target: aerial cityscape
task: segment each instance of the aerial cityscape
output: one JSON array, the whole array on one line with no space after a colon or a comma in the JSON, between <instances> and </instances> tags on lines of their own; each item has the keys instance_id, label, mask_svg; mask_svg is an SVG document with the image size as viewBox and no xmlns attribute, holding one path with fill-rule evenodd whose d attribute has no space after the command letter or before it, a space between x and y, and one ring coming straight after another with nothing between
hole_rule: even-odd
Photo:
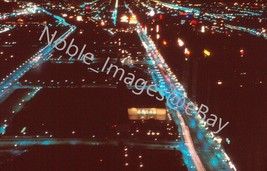
<instances>
[{"instance_id":1,"label":"aerial cityscape","mask_svg":"<svg viewBox=\"0 0 267 171\"><path fill-rule=\"evenodd\" d=\"M72 170L77 171L143 171L267 171L267 108L267 2L263 0L90 0L0 0L0 171Z\"/></svg>"}]
</instances>

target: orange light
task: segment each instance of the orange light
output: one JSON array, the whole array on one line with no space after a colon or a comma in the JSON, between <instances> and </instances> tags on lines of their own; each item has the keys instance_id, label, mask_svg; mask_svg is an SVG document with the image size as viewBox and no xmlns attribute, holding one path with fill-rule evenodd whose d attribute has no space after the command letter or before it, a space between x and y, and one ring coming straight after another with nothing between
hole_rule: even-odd
<instances>
[{"instance_id":1,"label":"orange light","mask_svg":"<svg viewBox=\"0 0 267 171\"><path fill-rule=\"evenodd\" d=\"M137 18L134 14L130 19L129 24L137 24L138 22Z\"/></svg>"},{"instance_id":2,"label":"orange light","mask_svg":"<svg viewBox=\"0 0 267 171\"><path fill-rule=\"evenodd\" d=\"M167 43L164 39L163 44L164 45L165 45L166 47Z\"/></svg>"},{"instance_id":3,"label":"orange light","mask_svg":"<svg viewBox=\"0 0 267 171\"><path fill-rule=\"evenodd\" d=\"M210 56L211 54L211 52L205 49L204 48L204 52L203 50L205 56Z\"/></svg>"},{"instance_id":4,"label":"orange light","mask_svg":"<svg viewBox=\"0 0 267 171\"><path fill-rule=\"evenodd\" d=\"M190 51L186 48L185 48L184 53L187 57L188 56L190 55Z\"/></svg>"}]
</instances>

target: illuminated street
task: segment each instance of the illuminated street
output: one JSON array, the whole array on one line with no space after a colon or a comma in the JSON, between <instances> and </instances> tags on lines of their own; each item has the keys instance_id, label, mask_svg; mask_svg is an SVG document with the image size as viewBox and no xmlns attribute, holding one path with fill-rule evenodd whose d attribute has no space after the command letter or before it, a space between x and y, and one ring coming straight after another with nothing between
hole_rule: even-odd
<instances>
[{"instance_id":1,"label":"illuminated street","mask_svg":"<svg viewBox=\"0 0 267 171\"><path fill-rule=\"evenodd\" d=\"M132 0L106 0L76 1L66 0L54 1L50 0L28 1L0 0L0 170L121 170L170 170L211 171L252 170L259 171L267 169L266 160L266 88L267 60L266 56L267 38L267 4L260 0L248 2L226 0L213 2L194 0L179 1L173 0Z\"/></svg>"}]
</instances>

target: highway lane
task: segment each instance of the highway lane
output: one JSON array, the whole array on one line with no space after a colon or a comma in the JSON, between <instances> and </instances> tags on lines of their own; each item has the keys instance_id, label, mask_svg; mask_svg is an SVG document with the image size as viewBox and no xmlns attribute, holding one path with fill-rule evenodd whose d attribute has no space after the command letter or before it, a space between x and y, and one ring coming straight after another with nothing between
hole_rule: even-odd
<instances>
[{"instance_id":1,"label":"highway lane","mask_svg":"<svg viewBox=\"0 0 267 171\"><path fill-rule=\"evenodd\" d=\"M190 131L188 127L185 123L184 120L179 111L177 111L177 116L180 122L180 125L182 129L184 140L189 150L194 162L197 167L197 170L205 170L204 165L203 166L202 162L199 157L195 149L193 141L191 137Z\"/></svg>"},{"instance_id":2,"label":"highway lane","mask_svg":"<svg viewBox=\"0 0 267 171\"><path fill-rule=\"evenodd\" d=\"M160 62L160 60L164 61L164 60L160 55L160 59L158 59L158 52L156 49L155 45L151 44L145 32L141 26L139 22L136 28L137 34L138 34L141 41L148 54L151 58L152 61L154 61L153 65L154 64L156 68L163 68L163 65L166 65ZM189 170L195 170L195 166L197 170L203 171L205 170L204 166L198 156L194 148L191 147L191 145L188 147L189 142L185 143L183 147L187 147L181 150L183 154L184 158L186 156L192 159L193 163L190 159L186 159L186 163ZM173 86L175 85L171 84L171 86L166 87L167 89L162 88L164 90L160 92L166 92L162 95L164 96L168 96L167 92L174 91ZM187 138L188 134L190 134L190 132L182 132L183 137L189 141L190 139L191 138ZM169 78L165 77L165 79L163 82L163 88L170 81ZM125 3L125 7L129 10L132 15L134 15L131 9ZM180 126L182 127L186 125L184 124L185 125L178 124L176 121L178 127ZM165 75L166 76L168 74L164 73L163 72L163 76ZM187 128L182 128L183 131L187 130L185 129ZM158 80L154 80L155 84ZM153 78L155 78L155 75L152 75ZM160 80L164 77L161 77L159 79ZM164 72L164 69L160 71ZM161 88L161 85L157 86Z\"/></svg>"},{"instance_id":3,"label":"highway lane","mask_svg":"<svg viewBox=\"0 0 267 171\"><path fill-rule=\"evenodd\" d=\"M114 10L112 15L114 27L115 25L116 27L117 21L118 7L119 0L116 0Z\"/></svg>"},{"instance_id":4,"label":"highway lane","mask_svg":"<svg viewBox=\"0 0 267 171\"><path fill-rule=\"evenodd\" d=\"M174 77L169 77L174 73L171 73L163 58L157 50L153 44L153 41L146 36L144 31L139 24L138 34L140 35L140 39L145 43L149 53L152 55L150 55L155 61L155 63L160 70L160 75L162 76L158 78L165 81L163 82L158 81L158 87L162 87L165 88L163 92L163 94L166 98L167 99L170 93L176 93L174 94L184 95L184 91L183 87L179 86L179 82L178 84L175 84L179 81ZM206 153L200 152L199 154L204 162L198 166L197 166L200 162L199 157L197 157L197 153L195 149L191 147L188 143L186 143L189 151L191 155L193 154L192 158L198 169L196 170L202 170L204 166L212 170L223 170L225 166L226 168L228 165L228 170L231 170L230 166L226 163L226 159L225 155L221 151L213 149L212 146L214 143L213 141L209 141L207 142L203 139L204 140L198 141L204 144L201 146L207 145L211 146L210 151ZM183 131L184 139L187 140L191 140L190 143L193 144L195 143L192 140L191 135L189 131L187 131L186 134ZM186 115L182 115L185 121L182 121L180 117L179 122L180 123L184 122L185 124L189 126L189 124L188 119ZM204 137L208 132L204 130L203 130L204 132L203 131ZM178 108L178 110L184 111L183 106L182 108ZM176 115L176 112L172 112L173 115ZM187 128L182 128L182 130L187 130ZM202 150L198 146L197 150ZM184 126L180 124L178 124L182 127ZM188 100L186 96L184 98ZM194 119L192 116L190 119ZM195 140L198 137L194 137ZM155 82L157 82L156 79Z\"/></svg>"},{"instance_id":5,"label":"highway lane","mask_svg":"<svg viewBox=\"0 0 267 171\"><path fill-rule=\"evenodd\" d=\"M17 12L12 13L8 13L1 15L0 16L0 20L4 20L11 17L17 17L22 15L26 15L35 14L37 9L35 6L34 6L27 8L23 10L21 10Z\"/></svg>"},{"instance_id":6,"label":"highway lane","mask_svg":"<svg viewBox=\"0 0 267 171\"><path fill-rule=\"evenodd\" d=\"M231 161L221 146L219 149L214 149L214 144L216 144L212 138L212 137L206 138L201 140L194 136L193 139L198 140L198 142L202 143L200 147L198 145L195 150L194 144L194 140L193 142L189 129L190 122L189 124L190 119L197 119L196 123L202 122L200 116L195 118L191 116L186 116L185 114L181 115L177 115L176 111L185 111L183 106L174 110L170 110L173 116L178 116L179 121L177 123L179 127L179 124L182 128L182 131L187 148L192 156L192 159L198 170L203 170L205 167L210 170L235 170L235 168ZM173 74L151 39L147 36L145 31L140 24L137 24L136 30L139 37L148 54L154 62L153 63L158 70L157 74L153 74L152 76L155 80L154 81L157 85L162 91L161 92L167 99L171 92L179 95L181 99L182 98L186 99L186 103L190 103L190 99L187 98L186 93L184 89L180 84L174 74ZM204 137L209 133L206 129L206 127L200 127L201 133ZM206 145L210 146L209 151L203 152L203 147ZM192 127L191 130L196 132L194 135L197 135L197 129L195 131ZM203 161L203 163L201 162L200 157ZM199 154L196 152L199 151ZM129 9L131 12L133 14L131 10ZM170 108L174 109L173 107Z\"/></svg>"},{"instance_id":7,"label":"highway lane","mask_svg":"<svg viewBox=\"0 0 267 171\"><path fill-rule=\"evenodd\" d=\"M3 97L14 88L15 83L28 71L32 68L40 64L48 59L51 55L51 54L55 47L68 37L71 34L76 30L76 26L72 26L65 22L65 20L53 15L55 19L59 21L58 22L63 24L64 25L69 27L69 29L56 40L50 45L49 44L44 47L41 49L34 55L18 67L4 79L3 80L0 84L0 99L4 100L3 99ZM52 14L43 9L39 7L38 6L38 10L39 10L48 14L48 15L52 15Z\"/></svg>"},{"instance_id":8,"label":"highway lane","mask_svg":"<svg viewBox=\"0 0 267 171\"><path fill-rule=\"evenodd\" d=\"M172 141L161 140L154 141L134 140L126 140L128 139L122 140L108 140L99 139L93 138L95 139L83 138L54 138L48 137L50 136L44 137L34 138L25 136L21 136L21 137L14 138L10 137L2 137L1 140L0 148L4 148L13 147L20 148L29 147L35 145L39 145L43 146L50 145L97 145L95 146L102 145L111 145L118 146L121 144L126 145L132 147L139 147L144 149L148 149L169 150L179 150L180 148L181 143L180 142Z\"/></svg>"}]
</instances>

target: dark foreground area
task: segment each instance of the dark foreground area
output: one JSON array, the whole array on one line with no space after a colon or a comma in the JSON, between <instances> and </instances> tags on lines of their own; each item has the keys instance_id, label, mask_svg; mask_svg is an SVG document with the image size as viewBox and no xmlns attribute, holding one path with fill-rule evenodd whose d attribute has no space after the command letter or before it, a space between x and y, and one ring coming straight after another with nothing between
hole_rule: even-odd
<instances>
[{"instance_id":1,"label":"dark foreground area","mask_svg":"<svg viewBox=\"0 0 267 171\"><path fill-rule=\"evenodd\" d=\"M182 164L181 153L177 151L148 150L144 150L136 148L130 148L126 147L122 144L120 147L102 146L95 147L83 146L54 146L44 147L36 146L31 148L26 152L4 164L0 165L0 170L7 171L24 171L47 170L68 170L83 171L88 170L97 171L130 170L175 170L184 171L188 169Z\"/></svg>"}]
</instances>

